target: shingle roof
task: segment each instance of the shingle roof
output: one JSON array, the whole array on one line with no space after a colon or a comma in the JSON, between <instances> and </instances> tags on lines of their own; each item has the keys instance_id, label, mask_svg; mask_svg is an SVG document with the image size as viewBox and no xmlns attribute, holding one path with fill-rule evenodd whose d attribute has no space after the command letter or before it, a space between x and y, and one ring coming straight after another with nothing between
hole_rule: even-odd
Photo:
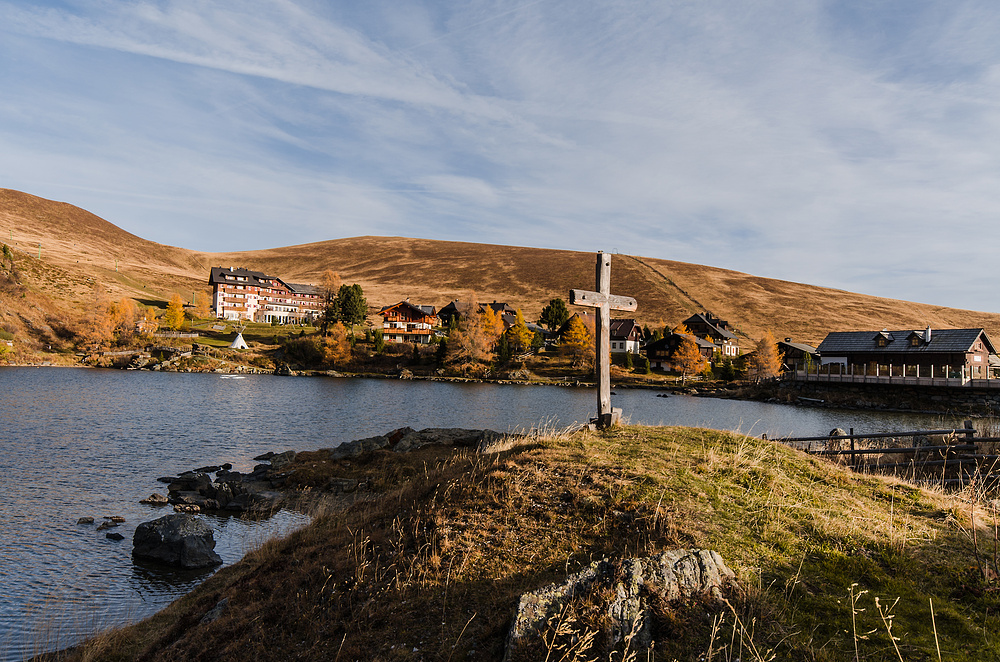
<instances>
[{"instance_id":1,"label":"shingle roof","mask_svg":"<svg viewBox=\"0 0 1000 662\"><path fill-rule=\"evenodd\" d=\"M737 336L729 331L724 329L717 325L704 314L702 313L698 313L688 318L684 323L687 324L690 322L701 323L707 325L713 329L715 333L724 338L736 340Z\"/></svg>"},{"instance_id":2,"label":"shingle roof","mask_svg":"<svg viewBox=\"0 0 1000 662\"><path fill-rule=\"evenodd\" d=\"M776 344L780 347L783 346L795 349L805 353L813 354L817 354L817 348L805 343L799 343L788 341L781 341Z\"/></svg>"},{"instance_id":3,"label":"shingle roof","mask_svg":"<svg viewBox=\"0 0 1000 662\"><path fill-rule=\"evenodd\" d=\"M874 353L920 354L929 353L963 353L969 351L981 335L990 353L995 353L994 346L982 328L972 329L932 329L930 343L921 342L918 346L911 345L909 338L915 333L923 337L925 330L866 331L830 332L817 349L824 356L869 352ZM878 347L875 338L882 334L890 341L883 347Z\"/></svg>"},{"instance_id":4,"label":"shingle roof","mask_svg":"<svg viewBox=\"0 0 1000 662\"><path fill-rule=\"evenodd\" d=\"M285 283L289 289L293 292L301 294L319 295L323 294L323 289L319 286L307 284Z\"/></svg>"},{"instance_id":5,"label":"shingle roof","mask_svg":"<svg viewBox=\"0 0 1000 662\"><path fill-rule=\"evenodd\" d=\"M641 340L641 328L636 324L634 319L610 319L609 334L611 338L617 340L626 339L630 337L635 329L639 329L639 336Z\"/></svg>"},{"instance_id":6,"label":"shingle roof","mask_svg":"<svg viewBox=\"0 0 1000 662\"><path fill-rule=\"evenodd\" d=\"M241 277L246 279L245 283L256 286L268 286L267 282L276 278L263 273L242 268L211 267L210 278L209 284L214 285L218 283L234 282L226 276L235 277Z\"/></svg>"}]
</instances>

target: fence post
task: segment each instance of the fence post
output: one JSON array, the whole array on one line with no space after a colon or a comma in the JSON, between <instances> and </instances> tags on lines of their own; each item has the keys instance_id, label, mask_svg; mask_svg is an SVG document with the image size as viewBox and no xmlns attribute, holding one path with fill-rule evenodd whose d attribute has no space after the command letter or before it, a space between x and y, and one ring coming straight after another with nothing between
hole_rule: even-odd
<instances>
[{"instance_id":1,"label":"fence post","mask_svg":"<svg viewBox=\"0 0 1000 662\"><path fill-rule=\"evenodd\" d=\"M855 445L854 430L852 426L849 433L850 435L851 461L851 466L852 470L856 470L856 462Z\"/></svg>"}]
</instances>

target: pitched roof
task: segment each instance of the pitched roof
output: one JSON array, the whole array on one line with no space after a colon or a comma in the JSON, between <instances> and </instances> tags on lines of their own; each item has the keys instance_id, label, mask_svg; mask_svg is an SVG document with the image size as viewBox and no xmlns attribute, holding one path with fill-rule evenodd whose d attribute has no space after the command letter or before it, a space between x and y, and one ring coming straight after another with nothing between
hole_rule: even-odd
<instances>
[{"instance_id":1,"label":"pitched roof","mask_svg":"<svg viewBox=\"0 0 1000 662\"><path fill-rule=\"evenodd\" d=\"M722 328L717 324L729 324L713 316L700 313L698 313L686 319L683 324L687 325L690 323L698 323L706 325L713 329L715 333L724 338L736 340L737 336L728 330Z\"/></svg>"},{"instance_id":2,"label":"pitched roof","mask_svg":"<svg viewBox=\"0 0 1000 662\"><path fill-rule=\"evenodd\" d=\"M278 279L263 273L242 268L227 267L211 267L209 284L214 285L218 283L235 282L240 282L252 286L258 286L265 287L269 286L269 281Z\"/></svg>"},{"instance_id":3,"label":"pitched roof","mask_svg":"<svg viewBox=\"0 0 1000 662\"><path fill-rule=\"evenodd\" d=\"M638 331L639 339L641 339L641 328L636 323L634 319L612 319L610 322L609 332L610 338L617 340L628 339L634 332Z\"/></svg>"},{"instance_id":4,"label":"pitched roof","mask_svg":"<svg viewBox=\"0 0 1000 662\"><path fill-rule=\"evenodd\" d=\"M396 304L382 307L377 314L383 315L390 310L402 307L407 307L416 311L423 316L436 316L436 310L434 306L412 304L407 299Z\"/></svg>"},{"instance_id":5,"label":"pitched roof","mask_svg":"<svg viewBox=\"0 0 1000 662\"><path fill-rule=\"evenodd\" d=\"M293 292L303 294L319 295L323 294L323 289L319 286L307 284L285 283L288 288Z\"/></svg>"},{"instance_id":6,"label":"pitched roof","mask_svg":"<svg viewBox=\"0 0 1000 662\"><path fill-rule=\"evenodd\" d=\"M982 337L990 354L995 352L994 346L982 328L969 329L932 329L930 342L922 342L914 347L908 340L913 334L918 334L922 339L926 332L922 330L899 330L832 332L822 341L817 349L824 356L869 352L874 353L918 354L961 353L969 351L977 340ZM879 347L875 339L881 336L887 340L886 346Z\"/></svg>"},{"instance_id":7,"label":"pitched roof","mask_svg":"<svg viewBox=\"0 0 1000 662\"><path fill-rule=\"evenodd\" d=\"M817 354L818 352L817 348L805 343L792 342L789 340L784 341L779 341L777 344L779 348L783 346L795 349L807 354Z\"/></svg>"}]
</instances>

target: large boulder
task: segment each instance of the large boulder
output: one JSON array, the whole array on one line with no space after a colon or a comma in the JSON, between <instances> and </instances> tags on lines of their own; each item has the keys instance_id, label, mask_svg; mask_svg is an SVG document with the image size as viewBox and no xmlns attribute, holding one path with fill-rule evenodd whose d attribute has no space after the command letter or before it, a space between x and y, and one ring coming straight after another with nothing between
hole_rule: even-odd
<instances>
[{"instance_id":1,"label":"large boulder","mask_svg":"<svg viewBox=\"0 0 1000 662\"><path fill-rule=\"evenodd\" d=\"M133 539L133 556L138 559L154 561L189 569L211 567L222 563L221 557L214 551L215 543L213 531L209 526L192 515L184 514L173 514L148 522L142 523L136 528Z\"/></svg>"},{"instance_id":2,"label":"large boulder","mask_svg":"<svg viewBox=\"0 0 1000 662\"><path fill-rule=\"evenodd\" d=\"M597 605L603 614L608 629L603 658L618 650L624 660L643 651L649 651L656 636L653 615L657 609L670 604L682 604L690 598L701 597L710 601L722 599L722 589L735 580L735 576L716 551L697 549L665 551L653 557L596 562L562 581L522 595L508 635L505 662L532 658L532 649L542 641L555 642L559 624L571 602L582 600ZM583 635L569 630L568 623L562 623L570 638Z\"/></svg>"}]
</instances>

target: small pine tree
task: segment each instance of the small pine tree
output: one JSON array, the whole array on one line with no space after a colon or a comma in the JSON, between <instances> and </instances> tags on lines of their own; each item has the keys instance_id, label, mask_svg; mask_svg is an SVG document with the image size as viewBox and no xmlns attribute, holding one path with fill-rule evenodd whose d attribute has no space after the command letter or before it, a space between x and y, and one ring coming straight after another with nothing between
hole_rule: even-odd
<instances>
[{"instance_id":1,"label":"small pine tree","mask_svg":"<svg viewBox=\"0 0 1000 662\"><path fill-rule=\"evenodd\" d=\"M652 373L650 362L647 357L642 357L642 368L643 374L648 375Z\"/></svg>"},{"instance_id":2,"label":"small pine tree","mask_svg":"<svg viewBox=\"0 0 1000 662\"><path fill-rule=\"evenodd\" d=\"M624 366L627 370L631 370L634 368L634 364L633 357L631 352L626 352L624 360Z\"/></svg>"},{"instance_id":3,"label":"small pine tree","mask_svg":"<svg viewBox=\"0 0 1000 662\"><path fill-rule=\"evenodd\" d=\"M382 329L375 329L373 335L373 348L376 354L381 354L384 350L385 347L384 332Z\"/></svg>"},{"instance_id":4,"label":"small pine tree","mask_svg":"<svg viewBox=\"0 0 1000 662\"><path fill-rule=\"evenodd\" d=\"M448 348L447 341L442 339L439 343L435 355L435 362L437 367L443 367L446 359Z\"/></svg>"}]
</instances>

